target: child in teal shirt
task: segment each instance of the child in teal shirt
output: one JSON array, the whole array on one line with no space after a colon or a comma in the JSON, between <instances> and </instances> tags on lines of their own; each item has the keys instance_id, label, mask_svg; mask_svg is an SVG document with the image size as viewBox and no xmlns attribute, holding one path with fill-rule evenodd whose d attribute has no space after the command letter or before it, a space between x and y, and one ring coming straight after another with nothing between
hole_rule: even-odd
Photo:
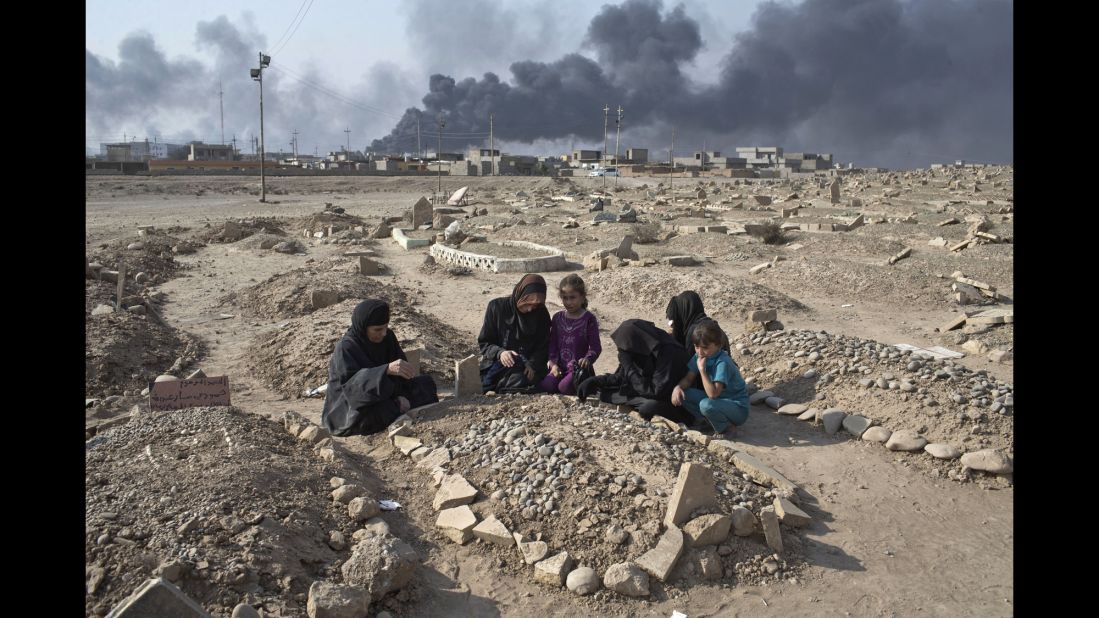
<instances>
[{"instance_id":1,"label":"child in teal shirt","mask_svg":"<svg viewBox=\"0 0 1099 618\"><path fill-rule=\"evenodd\" d=\"M724 434L728 437L735 435L736 427L746 422L749 411L747 386L736 365L726 351L721 348L726 337L715 321L708 320L700 323L690 334L696 352L688 363L688 373L673 390L671 401L673 405L682 406L700 420L705 418L713 428L715 434ZM690 388L699 375L702 379L703 389Z\"/></svg>"}]
</instances>

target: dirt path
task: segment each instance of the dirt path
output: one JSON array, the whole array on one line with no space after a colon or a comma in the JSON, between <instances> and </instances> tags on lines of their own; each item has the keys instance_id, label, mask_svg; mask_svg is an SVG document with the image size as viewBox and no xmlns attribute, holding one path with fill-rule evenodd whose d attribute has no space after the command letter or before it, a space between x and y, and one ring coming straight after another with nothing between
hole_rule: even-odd
<instances>
[{"instance_id":1,"label":"dirt path","mask_svg":"<svg viewBox=\"0 0 1099 618\"><path fill-rule=\"evenodd\" d=\"M901 615L1000 616L1013 615L1013 490L986 490L975 485L936 480L904 462L910 455L892 453L877 445L825 435L820 429L757 407L739 440L807 492L806 510L814 519L806 552L811 567L800 583L734 587L698 586L684 596L657 603L633 603L628 615L670 615L675 609L691 616L814 615L896 616ZM302 265L306 257L238 250L228 245L212 245L177 260L191 267L186 274L156 288L169 296L163 315L171 325L204 338L209 354L199 364L208 375L230 375L234 405L270 417L292 409L318 422L322 401L285 399L249 376L243 356L248 341L279 324L242 318L216 319L233 309L216 306L222 295ZM409 195L383 192L367 194L294 195L277 205L260 205L256 201L212 196L116 199L93 198L87 202L88 243L143 224L201 226L204 218L284 215L298 216L318 211L323 202L335 200L350 213L372 219L400 213ZM426 593L410 609L413 615L571 615L584 612L582 604L567 608L528 580L499 574L491 557L474 546L448 546L426 560L422 573ZM387 239L375 249L393 274L381 279L414 293L418 307L476 338L488 299L508 294L517 276L478 272L458 278L419 270L427 250L405 251ZM935 344L926 333L942 316L900 311L886 304L840 308L838 300L799 294L798 299L813 310L805 315L783 319L787 328L821 329L894 343ZM638 315L635 307L592 306L601 322L604 349L614 351L608 335L620 321L634 316L661 322L663 315ZM963 362L1010 378L1010 367L991 365L979 358ZM309 248L309 257L320 261L344 248L318 245ZM349 449L371 458L381 454L364 452L360 440L341 440ZM607 353L600 365L602 372L614 369ZM564 273L544 273L551 285ZM550 312L559 310L550 294Z\"/></svg>"}]
</instances>

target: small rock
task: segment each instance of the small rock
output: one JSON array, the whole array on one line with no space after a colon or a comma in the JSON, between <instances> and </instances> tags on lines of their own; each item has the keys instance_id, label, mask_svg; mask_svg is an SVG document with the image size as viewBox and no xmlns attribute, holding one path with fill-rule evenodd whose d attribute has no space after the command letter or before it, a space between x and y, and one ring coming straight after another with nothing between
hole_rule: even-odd
<instances>
[{"instance_id":1,"label":"small rock","mask_svg":"<svg viewBox=\"0 0 1099 618\"><path fill-rule=\"evenodd\" d=\"M874 442L885 442L891 437L891 431L881 426L873 426L864 431L861 437L864 440Z\"/></svg>"},{"instance_id":2,"label":"small rock","mask_svg":"<svg viewBox=\"0 0 1099 618\"><path fill-rule=\"evenodd\" d=\"M366 590L358 587L321 581L314 581L309 588L307 604L307 615L311 618L361 618L368 615L371 596Z\"/></svg>"},{"instance_id":3,"label":"small rock","mask_svg":"<svg viewBox=\"0 0 1099 618\"><path fill-rule=\"evenodd\" d=\"M719 514L709 514L695 518L683 526L683 533L690 547L700 547L708 545L714 545L722 543L728 538L732 520L731 516Z\"/></svg>"},{"instance_id":4,"label":"small rock","mask_svg":"<svg viewBox=\"0 0 1099 618\"><path fill-rule=\"evenodd\" d=\"M362 486L355 484L344 484L332 491L331 494L333 500L345 504L349 504L354 498L365 495L365 490Z\"/></svg>"},{"instance_id":5,"label":"small rock","mask_svg":"<svg viewBox=\"0 0 1099 618\"><path fill-rule=\"evenodd\" d=\"M600 588L601 583L597 574L594 570L588 567L580 567L570 572L566 578L566 586L568 590L582 596L594 593Z\"/></svg>"},{"instance_id":6,"label":"small rock","mask_svg":"<svg viewBox=\"0 0 1099 618\"><path fill-rule=\"evenodd\" d=\"M368 520L375 517L380 514L380 508L376 501L371 497L367 496L359 496L350 500L348 504L348 510L350 518L355 522Z\"/></svg>"},{"instance_id":7,"label":"small rock","mask_svg":"<svg viewBox=\"0 0 1099 618\"><path fill-rule=\"evenodd\" d=\"M966 453L961 456L961 464L965 467L997 474L1008 474L1013 473L1013 464L1006 454L994 449L986 449L977 451Z\"/></svg>"},{"instance_id":8,"label":"small rock","mask_svg":"<svg viewBox=\"0 0 1099 618\"><path fill-rule=\"evenodd\" d=\"M843 429L858 439L868 429L871 424L870 419L859 415L849 415L843 418L842 423Z\"/></svg>"},{"instance_id":9,"label":"small rock","mask_svg":"<svg viewBox=\"0 0 1099 618\"><path fill-rule=\"evenodd\" d=\"M604 574L603 585L608 589L627 596L638 597L649 595L649 575L632 562L624 562L611 565Z\"/></svg>"},{"instance_id":10,"label":"small rock","mask_svg":"<svg viewBox=\"0 0 1099 618\"><path fill-rule=\"evenodd\" d=\"M754 514L748 509L741 506L734 506L731 510L732 525L733 531L736 536L748 536L754 533L757 528L757 520Z\"/></svg>"},{"instance_id":11,"label":"small rock","mask_svg":"<svg viewBox=\"0 0 1099 618\"><path fill-rule=\"evenodd\" d=\"M930 443L924 446L925 451L934 457L940 459L955 459L961 456L962 452L958 449L948 444L940 443Z\"/></svg>"},{"instance_id":12,"label":"small rock","mask_svg":"<svg viewBox=\"0 0 1099 618\"><path fill-rule=\"evenodd\" d=\"M538 582L555 586L559 586L565 584L566 576L572 565L572 560L567 551L562 551L557 554L541 561L534 565L534 579Z\"/></svg>"},{"instance_id":13,"label":"small rock","mask_svg":"<svg viewBox=\"0 0 1099 618\"><path fill-rule=\"evenodd\" d=\"M894 431L885 444L886 448L892 451L914 451L923 449L927 442L925 438L919 435L916 431L908 429Z\"/></svg>"},{"instance_id":14,"label":"small rock","mask_svg":"<svg viewBox=\"0 0 1099 618\"><path fill-rule=\"evenodd\" d=\"M825 430L828 435L833 435L838 432L847 414L843 411L838 409L833 408L824 411L821 415L822 422Z\"/></svg>"},{"instance_id":15,"label":"small rock","mask_svg":"<svg viewBox=\"0 0 1099 618\"><path fill-rule=\"evenodd\" d=\"M365 589L375 601L390 592L402 588L410 582L420 560L414 549L403 541L394 537L371 536L358 543L355 547L351 556L341 567L344 582L349 585Z\"/></svg>"},{"instance_id":16,"label":"small rock","mask_svg":"<svg viewBox=\"0 0 1099 618\"><path fill-rule=\"evenodd\" d=\"M242 603L235 606L231 614L231 618L260 618L260 613L252 606L248 604ZM320 618L320 616L315 617L311 612L310 618ZM321 616L325 616L328 614L323 614Z\"/></svg>"},{"instance_id":17,"label":"small rock","mask_svg":"<svg viewBox=\"0 0 1099 618\"><path fill-rule=\"evenodd\" d=\"M808 410L808 405L792 403L791 404L787 404L781 407L777 410L780 415L789 415L796 416L802 414Z\"/></svg>"}]
</instances>

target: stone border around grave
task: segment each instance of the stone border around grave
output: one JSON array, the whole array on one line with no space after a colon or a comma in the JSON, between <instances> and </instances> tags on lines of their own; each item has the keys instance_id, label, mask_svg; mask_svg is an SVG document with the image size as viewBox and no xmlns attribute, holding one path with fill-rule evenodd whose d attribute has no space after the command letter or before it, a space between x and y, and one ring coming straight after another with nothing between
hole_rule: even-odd
<instances>
[{"instance_id":1,"label":"stone border around grave","mask_svg":"<svg viewBox=\"0 0 1099 618\"><path fill-rule=\"evenodd\" d=\"M394 227L391 233L392 238L403 248L406 250L423 247L426 247L433 244L432 240L426 239L417 239L411 238L405 235L404 230Z\"/></svg>"},{"instance_id":2,"label":"stone border around grave","mask_svg":"<svg viewBox=\"0 0 1099 618\"><path fill-rule=\"evenodd\" d=\"M891 452L909 452L924 453L933 458L947 461L959 459L963 470L961 475L965 476L968 470L977 470L1000 476L1013 474L1013 459L999 450L991 448L965 452L947 443L933 443L913 430L899 430L895 432L878 424L873 419L838 408L817 409L806 404L790 404L770 390L760 388L749 397L750 406L760 405L769 408L776 414L787 416L796 416L798 420L807 421L819 426L829 435L836 435L841 429L856 440L880 443Z\"/></svg>"},{"instance_id":3,"label":"stone border around grave","mask_svg":"<svg viewBox=\"0 0 1099 618\"><path fill-rule=\"evenodd\" d=\"M532 581L556 588L564 587L577 595L591 594L602 587L627 597L649 597L648 575L665 582L685 549L684 532L679 525L665 521L665 530L656 547L633 560L612 564L602 576L594 571L584 577L597 580L582 587L574 578L582 570L593 571L575 563L567 550L563 549L552 555L547 542L525 540L523 536L510 530L490 512L482 518L469 507L485 495L457 472L450 469L452 458L449 447L428 445L413 435L414 420L403 414L387 428L387 439L397 452L412 460L414 467L429 473L436 493L433 503L437 516L435 527L442 535L458 545L464 545L476 539L506 547L516 547L527 565L533 565ZM717 440L658 416L647 422L638 416L633 420L665 427L672 431L683 433L720 459L731 464L747 479L758 484L771 487L774 493L772 506L763 507L763 521L751 516L753 530L762 533L768 547L778 553L783 551L779 521L794 528L811 525L811 517L798 508L797 486L771 467L727 440ZM692 511L697 505L698 496L689 495L696 490L687 487L692 468L704 469L704 477L711 474L706 466L684 462L680 468L675 490L669 499L668 509ZM610 572L625 569L645 582L636 589L621 582ZM728 535L732 516L724 514L711 519L725 520ZM624 407L599 403L600 407L623 411ZM685 529L692 530L693 520L681 522Z\"/></svg>"},{"instance_id":4,"label":"stone border around grave","mask_svg":"<svg viewBox=\"0 0 1099 618\"><path fill-rule=\"evenodd\" d=\"M494 256L463 251L437 243L431 246L430 253L436 260L444 260L465 267L490 271L496 273L523 272L538 272L563 270L567 268L567 262L563 251L554 247L523 241L502 241L500 245L520 247L548 253L548 256L536 258L501 258Z\"/></svg>"}]
</instances>

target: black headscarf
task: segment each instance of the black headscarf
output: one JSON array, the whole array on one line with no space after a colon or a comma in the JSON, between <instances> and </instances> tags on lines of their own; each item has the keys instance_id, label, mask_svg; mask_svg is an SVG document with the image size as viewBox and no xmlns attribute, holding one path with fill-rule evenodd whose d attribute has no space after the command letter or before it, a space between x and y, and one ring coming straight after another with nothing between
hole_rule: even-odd
<instances>
[{"instance_id":1,"label":"black headscarf","mask_svg":"<svg viewBox=\"0 0 1099 618\"><path fill-rule=\"evenodd\" d=\"M707 318L701 298L695 291L688 290L676 295L670 300L666 309L666 318L672 321L673 335L677 341L681 341L685 348L691 348L692 344L689 338L689 334L696 321Z\"/></svg>"},{"instance_id":2,"label":"black headscarf","mask_svg":"<svg viewBox=\"0 0 1099 618\"><path fill-rule=\"evenodd\" d=\"M363 352L369 361L367 368L385 364L404 356L393 332L388 329L384 339L378 343L370 342L367 332L367 327L388 324L390 316L390 310L387 301L376 299L367 299L357 305L352 314L351 325L346 334Z\"/></svg>"},{"instance_id":3,"label":"black headscarf","mask_svg":"<svg viewBox=\"0 0 1099 618\"><path fill-rule=\"evenodd\" d=\"M649 321L638 319L627 319L611 335L612 340L619 349L635 354L644 355L652 355L661 344L668 342L668 334Z\"/></svg>"},{"instance_id":4,"label":"black headscarf","mask_svg":"<svg viewBox=\"0 0 1099 618\"><path fill-rule=\"evenodd\" d=\"M549 320L548 312L543 301L547 291L547 286L544 278L536 274L527 274L516 284L511 296L513 312L511 316L504 317L507 322L517 324L520 338L524 338L542 330L544 326L548 326ZM518 310L518 304L521 299L528 294L540 294L544 297L542 304L526 314L522 313Z\"/></svg>"}]
</instances>

